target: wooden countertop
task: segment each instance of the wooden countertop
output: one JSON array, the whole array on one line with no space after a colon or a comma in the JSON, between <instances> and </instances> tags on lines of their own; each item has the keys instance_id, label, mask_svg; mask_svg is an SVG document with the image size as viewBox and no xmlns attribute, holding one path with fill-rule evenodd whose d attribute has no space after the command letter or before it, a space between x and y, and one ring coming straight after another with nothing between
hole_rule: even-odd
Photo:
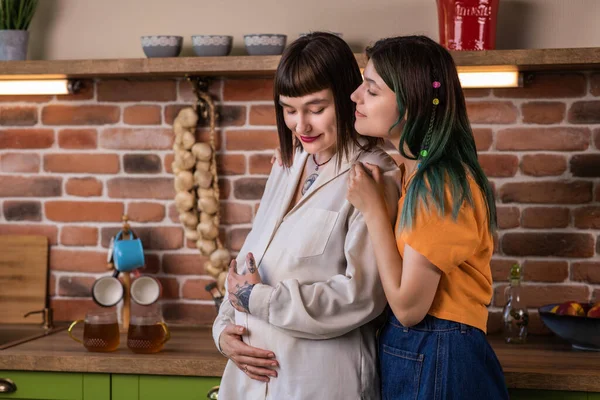
<instances>
[{"instance_id":1,"label":"wooden countertop","mask_svg":"<svg viewBox=\"0 0 600 400\"><path fill-rule=\"evenodd\" d=\"M126 338L122 335L120 349L111 353L89 353L81 345L71 340L65 330L60 332L0 351L0 370L47 371L134 374L172 375L185 376L221 376L227 360L215 349L209 328L172 327L172 339L166 345L162 352L151 355L141 355L130 352L126 347ZM588 352L572 350L569 344L554 337L530 337L526 345L508 345L498 336L488 337L503 367L508 387L513 388L582 391L591 391L600 392L600 352Z\"/></svg>"}]
</instances>

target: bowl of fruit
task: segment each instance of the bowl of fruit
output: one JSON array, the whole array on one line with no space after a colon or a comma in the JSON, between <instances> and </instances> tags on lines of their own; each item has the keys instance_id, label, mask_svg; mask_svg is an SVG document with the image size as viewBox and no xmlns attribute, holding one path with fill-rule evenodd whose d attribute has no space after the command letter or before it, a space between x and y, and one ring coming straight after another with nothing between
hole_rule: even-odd
<instances>
[{"instance_id":1,"label":"bowl of fruit","mask_svg":"<svg viewBox=\"0 0 600 400\"><path fill-rule=\"evenodd\" d=\"M581 303L573 301L570 301L558 304L550 304L542 306L538 310L543 323L554 333L558 336L570 342L573 348L580 350L591 350L600 351L600 301L593 304Z\"/></svg>"}]
</instances>

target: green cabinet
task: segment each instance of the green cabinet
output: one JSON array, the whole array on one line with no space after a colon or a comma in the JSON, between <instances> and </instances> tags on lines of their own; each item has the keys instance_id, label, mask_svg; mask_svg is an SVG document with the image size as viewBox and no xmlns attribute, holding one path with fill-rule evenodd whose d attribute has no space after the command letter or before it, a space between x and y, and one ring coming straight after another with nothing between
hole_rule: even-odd
<instances>
[{"instance_id":1,"label":"green cabinet","mask_svg":"<svg viewBox=\"0 0 600 400\"><path fill-rule=\"evenodd\" d=\"M205 400L209 391L215 386L219 385L220 378L200 377L188 377L145 375L135 375L75 373L13 371L0 371L0 378L9 379L16 385L17 390L12 393L0 393L0 399L43 400L162 400L166 399L189 400Z\"/></svg>"},{"instance_id":2,"label":"green cabinet","mask_svg":"<svg viewBox=\"0 0 600 400\"><path fill-rule=\"evenodd\" d=\"M108 374L92 374L48 372L6 371L0 371L0 378L9 379L15 384L17 390L12 393L0 393L0 399L45 400L110 400L110 386L111 376Z\"/></svg>"}]
</instances>

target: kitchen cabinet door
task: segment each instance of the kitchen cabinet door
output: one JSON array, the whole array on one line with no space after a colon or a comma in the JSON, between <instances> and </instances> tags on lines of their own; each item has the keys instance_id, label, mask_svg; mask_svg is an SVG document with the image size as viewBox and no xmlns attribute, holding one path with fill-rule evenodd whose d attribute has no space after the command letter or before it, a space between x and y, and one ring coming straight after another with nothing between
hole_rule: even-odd
<instances>
[{"instance_id":1,"label":"kitchen cabinet door","mask_svg":"<svg viewBox=\"0 0 600 400\"><path fill-rule=\"evenodd\" d=\"M215 386L219 385L220 378L212 377L188 377L168 376L146 375L122 375L112 374L112 400L162 400L166 399L189 400L206 400L208 391Z\"/></svg>"},{"instance_id":2,"label":"kitchen cabinet door","mask_svg":"<svg viewBox=\"0 0 600 400\"><path fill-rule=\"evenodd\" d=\"M43 400L110 400L110 375L106 374L94 374L47 372L15 371L0 371L0 378L6 379L10 379L16 387L16 391L12 393L0 393L0 399Z\"/></svg>"}]
</instances>

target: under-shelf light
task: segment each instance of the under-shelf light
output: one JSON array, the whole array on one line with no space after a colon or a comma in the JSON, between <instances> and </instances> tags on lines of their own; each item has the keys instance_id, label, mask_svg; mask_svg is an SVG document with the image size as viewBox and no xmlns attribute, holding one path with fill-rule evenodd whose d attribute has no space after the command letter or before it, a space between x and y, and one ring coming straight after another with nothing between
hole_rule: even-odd
<instances>
[{"instance_id":1,"label":"under-shelf light","mask_svg":"<svg viewBox=\"0 0 600 400\"><path fill-rule=\"evenodd\" d=\"M44 79L28 80L23 79L19 80L0 80L0 95L51 95L72 94L77 92L80 87L80 81L76 80L62 79Z\"/></svg>"}]
</instances>

